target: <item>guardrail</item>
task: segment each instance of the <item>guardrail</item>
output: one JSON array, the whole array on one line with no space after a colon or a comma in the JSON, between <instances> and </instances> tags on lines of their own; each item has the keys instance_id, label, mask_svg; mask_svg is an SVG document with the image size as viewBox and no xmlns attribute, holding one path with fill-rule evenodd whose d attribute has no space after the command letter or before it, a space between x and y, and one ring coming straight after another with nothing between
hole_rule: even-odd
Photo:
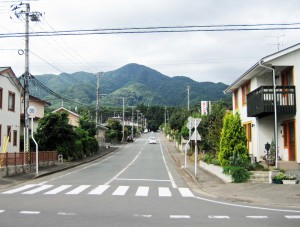
<instances>
[{"instance_id":1,"label":"guardrail","mask_svg":"<svg viewBox=\"0 0 300 227\"><path fill-rule=\"evenodd\" d=\"M0 153L0 168L3 167L32 164L35 163L36 157L36 153L34 152L30 152L26 153L22 152L17 152L11 153L8 152L4 153ZM57 155L57 151L39 151L38 157L39 163L53 161L57 161L58 156Z\"/></svg>"}]
</instances>

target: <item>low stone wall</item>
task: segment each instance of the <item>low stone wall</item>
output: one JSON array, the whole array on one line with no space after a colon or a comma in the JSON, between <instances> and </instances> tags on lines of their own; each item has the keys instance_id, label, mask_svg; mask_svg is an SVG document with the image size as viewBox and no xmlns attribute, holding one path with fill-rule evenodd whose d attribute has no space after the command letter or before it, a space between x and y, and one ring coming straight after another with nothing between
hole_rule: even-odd
<instances>
[{"instance_id":1,"label":"low stone wall","mask_svg":"<svg viewBox=\"0 0 300 227\"><path fill-rule=\"evenodd\" d=\"M20 165L4 167L0 168L0 178L2 177L6 177L20 174L25 173L34 172L35 170L35 165L34 163L31 167L31 169L29 165L24 165L26 166ZM47 167L56 165L54 161L49 161L47 162L40 162L39 164L39 168Z\"/></svg>"},{"instance_id":2,"label":"low stone wall","mask_svg":"<svg viewBox=\"0 0 300 227\"><path fill-rule=\"evenodd\" d=\"M211 164L208 164L202 161L199 162L200 167L209 172L218 177L224 181L229 183L233 182L233 181L232 177L223 173L223 169L222 167Z\"/></svg>"}]
</instances>

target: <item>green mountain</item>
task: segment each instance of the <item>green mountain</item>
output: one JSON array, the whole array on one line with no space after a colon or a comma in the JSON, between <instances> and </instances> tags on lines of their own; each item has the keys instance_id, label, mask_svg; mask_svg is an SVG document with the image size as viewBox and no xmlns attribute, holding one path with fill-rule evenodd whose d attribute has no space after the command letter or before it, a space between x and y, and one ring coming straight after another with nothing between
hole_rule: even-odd
<instances>
[{"instance_id":1,"label":"green mountain","mask_svg":"<svg viewBox=\"0 0 300 227\"><path fill-rule=\"evenodd\" d=\"M198 104L200 101L207 100L215 101L229 97L222 92L228 87L224 83L202 82L197 82L187 77L182 76L172 77L166 76L155 70L145 66L136 64L128 64L116 70L104 73L100 79L100 93L103 94L101 101L101 105L113 106L121 104L123 96L126 101L126 105L135 105L143 103L146 105L153 105L182 106L187 104L187 94L186 87L190 85L190 101L191 105ZM35 76L36 79L56 93L65 98L82 103L95 105L96 99L96 95L97 79L95 74L84 72L77 72L72 74L63 73L59 75L48 74ZM61 105L61 100L53 98L53 95L45 91L36 83L31 83L30 87L33 95L39 97L52 103L53 107Z\"/></svg>"}]
</instances>

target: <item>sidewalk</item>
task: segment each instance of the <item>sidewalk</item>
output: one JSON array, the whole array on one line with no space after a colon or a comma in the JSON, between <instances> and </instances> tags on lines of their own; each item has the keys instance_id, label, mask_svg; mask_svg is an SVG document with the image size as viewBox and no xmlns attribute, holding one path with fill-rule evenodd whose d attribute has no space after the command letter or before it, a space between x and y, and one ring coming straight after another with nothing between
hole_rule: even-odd
<instances>
[{"instance_id":1,"label":"sidewalk","mask_svg":"<svg viewBox=\"0 0 300 227\"><path fill-rule=\"evenodd\" d=\"M38 178L58 172L62 171L93 161L98 159L118 149L120 147L109 147L111 148L101 150L99 153L92 156L86 157L85 159L76 161L66 162L56 162L54 166L42 168L39 169L39 173L37 177L35 171L33 172L7 177L0 178L0 190L28 181L33 179Z\"/></svg>"},{"instance_id":2,"label":"sidewalk","mask_svg":"<svg viewBox=\"0 0 300 227\"><path fill-rule=\"evenodd\" d=\"M274 184L252 183L227 183L210 173L199 167L198 166L196 178L194 175L194 163L189 162L186 169L184 166L184 154L178 151L178 149L164 137L163 137L162 141L166 146L178 167L184 170L192 177L197 188L192 188L203 195L221 199L230 202L240 202L248 204L273 205L277 205L281 207L296 208L300 209L300 184L292 185Z\"/></svg>"}]
</instances>

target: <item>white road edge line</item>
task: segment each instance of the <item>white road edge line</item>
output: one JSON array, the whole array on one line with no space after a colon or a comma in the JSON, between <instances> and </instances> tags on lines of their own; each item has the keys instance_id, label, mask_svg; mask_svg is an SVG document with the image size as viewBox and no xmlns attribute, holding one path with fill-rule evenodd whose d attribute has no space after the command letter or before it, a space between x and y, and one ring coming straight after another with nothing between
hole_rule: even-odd
<instances>
[{"instance_id":1,"label":"white road edge line","mask_svg":"<svg viewBox=\"0 0 300 227\"><path fill-rule=\"evenodd\" d=\"M208 202L224 205L235 207L247 208L252 209L261 210L274 211L281 212L285 212L300 213L300 210L292 210L282 209L270 208L260 207L244 205L235 204L223 202L218 201L204 198L202 197L193 197L196 199Z\"/></svg>"},{"instance_id":2,"label":"white road edge line","mask_svg":"<svg viewBox=\"0 0 300 227\"><path fill-rule=\"evenodd\" d=\"M163 151L160 139L159 137L159 143L161 152L165 166L169 177L173 188L177 188L177 186L171 173L167 165L164 154L163 155Z\"/></svg>"}]
</instances>

